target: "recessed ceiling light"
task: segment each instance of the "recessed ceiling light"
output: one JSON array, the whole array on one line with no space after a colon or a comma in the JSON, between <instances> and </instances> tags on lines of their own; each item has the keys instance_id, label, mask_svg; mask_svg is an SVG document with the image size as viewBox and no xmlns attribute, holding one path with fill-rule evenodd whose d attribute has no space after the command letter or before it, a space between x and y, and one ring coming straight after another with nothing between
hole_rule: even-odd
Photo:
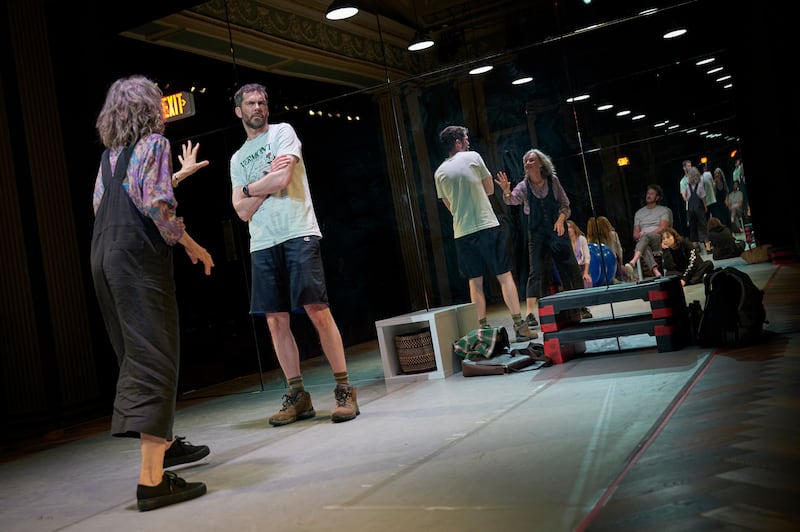
<instances>
[{"instance_id":1,"label":"recessed ceiling light","mask_svg":"<svg viewBox=\"0 0 800 532\"><path fill-rule=\"evenodd\" d=\"M725 81L731 78L731 75L726 75L716 79L717 82L720 82Z\"/></svg>"},{"instance_id":2,"label":"recessed ceiling light","mask_svg":"<svg viewBox=\"0 0 800 532\"><path fill-rule=\"evenodd\" d=\"M590 94L584 94L582 95L581 95L569 98L565 101L568 103L572 103L586 100L590 98Z\"/></svg>"},{"instance_id":3,"label":"recessed ceiling light","mask_svg":"<svg viewBox=\"0 0 800 532\"><path fill-rule=\"evenodd\" d=\"M514 80L512 81L512 85L520 85L529 83L533 81L533 77L529 76L525 76Z\"/></svg>"},{"instance_id":4,"label":"recessed ceiling light","mask_svg":"<svg viewBox=\"0 0 800 532\"><path fill-rule=\"evenodd\" d=\"M710 58L703 59L696 62L696 66L701 66L712 62L716 60L715 59L714 57L710 57Z\"/></svg>"},{"instance_id":5,"label":"recessed ceiling light","mask_svg":"<svg viewBox=\"0 0 800 532\"><path fill-rule=\"evenodd\" d=\"M720 67L716 67L706 72L709 74L709 75L714 73L719 72L723 70L723 68L721 65Z\"/></svg>"},{"instance_id":6,"label":"recessed ceiling light","mask_svg":"<svg viewBox=\"0 0 800 532\"><path fill-rule=\"evenodd\" d=\"M489 65L485 65L485 66L478 67L473 69L469 71L469 74L474 75L482 74L487 72L493 69L493 66Z\"/></svg>"},{"instance_id":7,"label":"recessed ceiling light","mask_svg":"<svg viewBox=\"0 0 800 532\"><path fill-rule=\"evenodd\" d=\"M645 118L646 115L644 114L640 114L633 116L631 119L635 121L637 120L641 120L641 119Z\"/></svg>"},{"instance_id":8,"label":"recessed ceiling light","mask_svg":"<svg viewBox=\"0 0 800 532\"><path fill-rule=\"evenodd\" d=\"M682 29L678 29L670 31L663 35L664 40L665 39L670 39L678 37L684 35L688 31L685 29L680 28Z\"/></svg>"},{"instance_id":9,"label":"recessed ceiling light","mask_svg":"<svg viewBox=\"0 0 800 532\"><path fill-rule=\"evenodd\" d=\"M618 112L615 115L619 117L624 116L631 114L631 111L629 110L622 110Z\"/></svg>"},{"instance_id":10,"label":"recessed ceiling light","mask_svg":"<svg viewBox=\"0 0 800 532\"><path fill-rule=\"evenodd\" d=\"M604 111L613 108L613 104L604 104L597 107L598 112L599 111Z\"/></svg>"}]
</instances>

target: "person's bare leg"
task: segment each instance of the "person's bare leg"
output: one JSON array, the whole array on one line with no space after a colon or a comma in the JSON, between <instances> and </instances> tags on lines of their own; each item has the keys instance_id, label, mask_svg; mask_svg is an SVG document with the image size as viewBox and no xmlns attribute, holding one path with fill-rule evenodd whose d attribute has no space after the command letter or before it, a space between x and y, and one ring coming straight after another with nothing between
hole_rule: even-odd
<instances>
[{"instance_id":1,"label":"person's bare leg","mask_svg":"<svg viewBox=\"0 0 800 532\"><path fill-rule=\"evenodd\" d=\"M304 307L310 319L318 332L323 351L331 367L337 382L334 394L336 405L331 413L331 421L336 422L348 421L355 418L360 412L357 401L357 389L348 383L347 368L343 343L339 329L333 317L329 307L325 304L309 304Z\"/></svg>"},{"instance_id":2,"label":"person's bare leg","mask_svg":"<svg viewBox=\"0 0 800 532\"><path fill-rule=\"evenodd\" d=\"M167 439L147 434L140 434L141 464L139 484L146 486L154 486L158 485L162 482L164 457L167 447Z\"/></svg>"},{"instance_id":3,"label":"person's bare leg","mask_svg":"<svg viewBox=\"0 0 800 532\"><path fill-rule=\"evenodd\" d=\"M272 313L267 315L267 322L278 361L286 379L297 377L301 375L299 357L299 353L296 341L291 331L289 313L283 312L281 313Z\"/></svg>"},{"instance_id":4,"label":"person's bare leg","mask_svg":"<svg viewBox=\"0 0 800 532\"><path fill-rule=\"evenodd\" d=\"M478 319L480 321L486 317L486 304L485 295L483 289L483 278L481 277L469 279L470 296L471 302L475 305Z\"/></svg>"},{"instance_id":5,"label":"person's bare leg","mask_svg":"<svg viewBox=\"0 0 800 532\"><path fill-rule=\"evenodd\" d=\"M338 327L328 306L323 304L312 304L305 306L305 310L316 329L318 333L323 351L334 373L342 373L347 371L345 355L342 338Z\"/></svg>"},{"instance_id":6,"label":"person's bare leg","mask_svg":"<svg viewBox=\"0 0 800 532\"><path fill-rule=\"evenodd\" d=\"M538 297L526 297L526 304L527 312L526 316L529 314L533 314L536 318L538 311Z\"/></svg>"},{"instance_id":7,"label":"person's bare leg","mask_svg":"<svg viewBox=\"0 0 800 532\"><path fill-rule=\"evenodd\" d=\"M500 283L503 297L505 303L512 315L520 314L520 304L518 291L511 272L507 272L497 276L498 282Z\"/></svg>"}]
</instances>

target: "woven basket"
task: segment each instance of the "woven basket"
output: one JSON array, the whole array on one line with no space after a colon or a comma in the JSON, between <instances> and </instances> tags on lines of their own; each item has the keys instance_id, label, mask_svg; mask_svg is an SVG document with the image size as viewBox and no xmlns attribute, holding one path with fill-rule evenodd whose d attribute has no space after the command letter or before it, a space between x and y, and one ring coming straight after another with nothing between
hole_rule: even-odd
<instances>
[{"instance_id":1,"label":"woven basket","mask_svg":"<svg viewBox=\"0 0 800 532\"><path fill-rule=\"evenodd\" d=\"M403 373L410 374L425 372L437 369L436 368L434 352L431 334L429 328L414 334L395 336L395 342L396 350L400 365Z\"/></svg>"}]
</instances>

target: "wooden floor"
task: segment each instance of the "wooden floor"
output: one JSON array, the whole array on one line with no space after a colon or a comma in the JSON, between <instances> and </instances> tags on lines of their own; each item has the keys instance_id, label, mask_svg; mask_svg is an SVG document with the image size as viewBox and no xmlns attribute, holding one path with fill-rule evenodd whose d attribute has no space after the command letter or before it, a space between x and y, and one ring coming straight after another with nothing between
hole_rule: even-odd
<instances>
[{"instance_id":1,"label":"wooden floor","mask_svg":"<svg viewBox=\"0 0 800 532\"><path fill-rule=\"evenodd\" d=\"M800 266L782 265L765 288L770 332L767 343L752 347L717 351L697 378L689 384L648 440L623 469L579 530L650 531L753 530L769 531L800 530L800 402L797 395L800 384L800 307L799 302Z\"/></svg>"},{"instance_id":2,"label":"wooden floor","mask_svg":"<svg viewBox=\"0 0 800 532\"><path fill-rule=\"evenodd\" d=\"M741 349L715 351L655 423L649 434L609 476L606 491L597 495L597 502L583 506L590 509L575 530L584 531L791 531L800 530L800 404L798 390L800 371L800 264L777 265L764 287L769 328L765 342ZM108 419L51 435L0 457L13 462L25 455L84 438L88 445L99 445L89 436L107 432ZM233 436L227 425L196 430L216 443L214 464L234 464L246 427ZM276 431L253 437L253 447L263 446L267 454L278 448L281 438L293 439L291 431ZM225 491L224 469L211 466L202 471L222 495ZM72 514L59 508L62 497L47 502L53 515ZM568 530L527 524L516 529L549 532ZM111 503L97 516L113 515L116 507ZM35 467L42 467L41 478L47 478L47 461L39 461ZM264 446L263 440L277 437L276 447ZM94 517L74 520L86 528ZM27 466L19 474L39 475ZM327 366L321 363L319 371L329 377ZM438 530L456 530L442 523ZM315 430L313 424L295 430ZM0 514L10 509L0 504ZM136 520L126 520L130 526L136 526ZM535 491L529 501L536 502ZM108 437L101 445L110 445Z\"/></svg>"}]
</instances>

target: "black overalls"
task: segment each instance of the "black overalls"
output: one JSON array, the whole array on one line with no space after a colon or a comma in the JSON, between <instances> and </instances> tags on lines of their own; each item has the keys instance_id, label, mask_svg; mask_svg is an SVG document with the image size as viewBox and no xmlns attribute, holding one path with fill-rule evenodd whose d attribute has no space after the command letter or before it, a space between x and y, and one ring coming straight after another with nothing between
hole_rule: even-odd
<instances>
[{"instance_id":1,"label":"black overalls","mask_svg":"<svg viewBox=\"0 0 800 532\"><path fill-rule=\"evenodd\" d=\"M179 331L171 246L165 243L153 221L138 210L123 187L133 146L124 149L117 161L115 171L112 175L108 149L102 156L102 177L105 190L95 217L91 249L91 265L94 284L104 321L120 367L111 426L111 435L133 437L145 433L171 440L178 380L179 356Z\"/></svg>"},{"instance_id":2,"label":"black overalls","mask_svg":"<svg viewBox=\"0 0 800 532\"><path fill-rule=\"evenodd\" d=\"M560 206L554 195L552 179L546 176L548 191L544 198L539 198L534 195L530 183L526 182L528 201L530 210L528 228L529 274L526 287L526 298L540 298L550 294L549 285L544 289L543 278L549 280L553 277L551 271L554 265L560 279L563 289L568 290L583 288L582 274L576 260L565 224L564 234L560 236L552 229L558 217Z\"/></svg>"}]
</instances>

